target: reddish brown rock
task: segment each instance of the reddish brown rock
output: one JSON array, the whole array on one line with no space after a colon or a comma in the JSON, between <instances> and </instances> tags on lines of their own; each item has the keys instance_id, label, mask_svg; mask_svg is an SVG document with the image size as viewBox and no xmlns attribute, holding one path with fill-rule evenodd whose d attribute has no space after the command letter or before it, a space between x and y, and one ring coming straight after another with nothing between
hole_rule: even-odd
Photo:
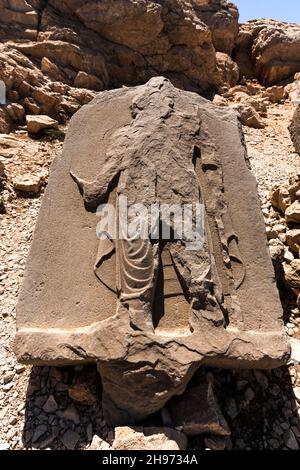
<instances>
[{"instance_id":1,"label":"reddish brown rock","mask_svg":"<svg viewBox=\"0 0 300 470\"><path fill-rule=\"evenodd\" d=\"M217 51L216 56L218 73L219 73L220 86L222 87L227 86L228 88L233 87L238 84L239 78L239 69L237 65L231 58L231 57L224 53L218 52Z\"/></svg>"},{"instance_id":2,"label":"reddish brown rock","mask_svg":"<svg viewBox=\"0 0 300 470\"><path fill-rule=\"evenodd\" d=\"M239 15L237 7L233 3L222 0L192 0L192 2L195 6L195 10L198 16L210 29L212 33L213 43L216 50L227 54L231 55L237 39L239 27L238 23Z\"/></svg>"},{"instance_id":3,"label":"reddish brown rock","mask_svg":"<svg viewBox=\"0 0 300 470\"><path fill-rule=\"evenodd\" d=\"M296 151L300 156L300 104L299 104L294 113L292 121L289 127L290 134Z\"/></svg>"},{"instance_id":4,"label":"reddish brown rock","mask_svg":"<svg viewBox=\"0 0 300 470\"><path fill-rule=\"evenodd\" d=\"M72 383L68 390L69 396L75 401L80 403L84 405L92 405L98 401L101 395L101 390L99 376L95 367L86 367L81 371L75 373Z\"/></svg>"},{"instance_id":5,"label":"reddish brown rock","mask_svg":"<svg viewBox=\"0 0 300 470\"><path fill-rule=\"evenodd\" d=\"M0 133L5 134L7 134L11 132L12 128L12 121L8 111L5 107L0 107Z\"/></svg>"},{"instance_id":6,"label":"reddish brown rock","mask_svg":"<svg viewBox=\"0 0 300 470\"><path fill-rule=\"evenodd\" d=\"M257 77L263 85L270 86L279 83L287 79L292 77L295 73L300 71L300 26L295 24L285 23L272 20L255 20L242 24L240 27L236 51L236 61L242 74L248 78Z\"/></svg>"},{"instance_id":7,"label":"reddish brown rock","mask_svg":"<svg viewBox=\"0 0 300 470\"><path fill-rule=\"evenodd\" d=\"M251 104L245 103L247 104L238 104L233 106L234 110L235 108L239 114L241 122L243 125L254 128L261 129L265 127L265 125L263 121L260 117L255 108L250 105Z\"/></svg>"},{"instance_id":8,"label":"reddish brown rock","mask_svg":"<svg viewBox=\"0 0 300 470\"><path fill-rule=\"evenodd\" d=\"M57 128L58 124L59 123L55 120L46 115L27 115L26 117L26 121L28 133L33 134L37 134L42 131L48 129Z\"/></svg>"}]
</instances>

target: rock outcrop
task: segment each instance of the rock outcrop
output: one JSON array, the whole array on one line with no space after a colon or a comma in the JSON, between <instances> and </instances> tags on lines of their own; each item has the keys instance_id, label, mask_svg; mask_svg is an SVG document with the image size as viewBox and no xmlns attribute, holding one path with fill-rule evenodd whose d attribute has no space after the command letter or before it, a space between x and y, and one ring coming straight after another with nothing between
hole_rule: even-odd
<instances>
[{"instance_id":1,"label":"rock outcrop","mask_svg":"<svg viewBox=\"0 0 300 470\"><path fill-rule=\"evenodd\" d=\"M236 112L216 106L198 95L176 89L166 78L156 77L143 86L103 92L94 101L80 110L70 123L62 157L55 160L39 217L18 308L18 327L15 350L20 361L35 364L56 364L97 363L103 386L103 408L108 421L118 426L140 420L163 407L172 396L182 394L191 377L202 363L215 366L269 368L280 366L288 360L289 349L282 322L282 312L266 241L265 228L256 191L256 181L250 170L241 129ZM122 209L123 197L127 198L129 222L135 221L136 202L148 211L156 204L184 207L193 203L198 209L198 216L190 214L190 220L198 223L196 235L187 226L182 234L172 222L158 216L162 225L170 228L170 235L160 233L133 238L116 234L103 240L95 211L100 203L108 200L114 209L113 222ZM207 216L198 218L203 209Z\"/></svg>"},{"instance_id":2,"label":"rock outcrop","mask_svg":"<svg viewBox=\"0 0 300 470\"><path fill-rule=\"evenodd\" d=\"M216 51L225 53L230 56L232 53L236 43L239 29L238 18L239 20L239 13L237 8L233 3L222 0L192 0L197 16L211 29L213 42Z\"/></svg>"},{"instance_id":3,"label":"rock outcrop","mask_svg":"<svg viewBox=\"0 0 300 470\"><path fill-rule=\"evenodd\" d=\"M279 83L292 77L295 73L300 71L300 26L296 24L284 23L272 20L254 20L243 24L240 26L235 55L235 59L240 69L241 76L248 78L258 78L263 85L270 86Z\"/></svg>"},{"instance_id":4,"label":"rock outcrop","mask_svg":"<svg viewBox=\"0 0 300 470\"><path fill-rule=\"evenodd\" d=\"M238 32L238 13L236 8L224 0L166 0L162 1L130 0L96 0L88 2L81 0L0 0L1 29L0 34L0 78L6 85L8 104L17 104L23 107L13 120L3 109L0 118L0 132L9 132L14 125L23 123L25 114L45 114L62 122L93 98L96 92L124 85L137 85L145 82L155 75L164 74L177 86L209 95L219 86L222 79L216 66L216 50L231 55ZM229 83L236 82L237 69L230 63Z\"/></svg>"},{"instance_id":5,"label":"rock outcrop","mask_svg":"<svg viewBox=\"0 0 300 470\"><path fill-rule=\"evenodd\" d=\"M296 109L294 113L292 121L289 127L290 134L296 151L300 156L300 104L299 104Z\"/></svg>"}]
</instances>

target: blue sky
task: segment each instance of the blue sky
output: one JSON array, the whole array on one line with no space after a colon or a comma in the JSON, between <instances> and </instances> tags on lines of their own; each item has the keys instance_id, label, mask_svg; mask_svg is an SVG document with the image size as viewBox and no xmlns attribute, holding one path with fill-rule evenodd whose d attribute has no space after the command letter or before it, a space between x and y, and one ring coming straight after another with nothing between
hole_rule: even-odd
<instances>
[{"instance_id":1,"label":"blue sky","mask_svg":"<svg viewBox=\"0 0 300 470\"><path fill-rule=\"evenodd\" d=\"M287 21L289 22L300 23L300 0L230 0L238 6L240 14L240 23L251 19L266 18L271 18L277 20Z\"/></svg>"}]
</instances>

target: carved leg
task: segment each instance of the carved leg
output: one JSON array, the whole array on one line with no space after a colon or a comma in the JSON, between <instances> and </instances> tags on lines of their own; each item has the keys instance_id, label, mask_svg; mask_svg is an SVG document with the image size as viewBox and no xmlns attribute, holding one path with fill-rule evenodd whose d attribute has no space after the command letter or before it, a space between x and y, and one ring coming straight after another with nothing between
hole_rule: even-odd
<instances>
[{"instance_id":1,"label":"carved leg","mask_svg":"<svg viewBox=\"0 0 300 470\"><path fill-rule=\"evenodd\" d=\"M133 328L139 330L153 330L152 311L152 306L156 283L159 259L158 245L152 245L150 240L137 239L135 240L122 240L117 240L117 259L118 285L120 305L120 309L126 308L129 312L129 316L130 322Z\"/></svg>"}]
</instances>

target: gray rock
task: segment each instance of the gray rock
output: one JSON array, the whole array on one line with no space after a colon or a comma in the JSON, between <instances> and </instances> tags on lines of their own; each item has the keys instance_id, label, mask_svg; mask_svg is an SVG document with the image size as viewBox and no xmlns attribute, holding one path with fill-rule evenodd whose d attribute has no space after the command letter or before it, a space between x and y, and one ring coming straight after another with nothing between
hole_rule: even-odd
<instances>
[{"instance_id":1,"label":"gray rock","mask_svg":"<svg viewBox=\"0 0 300 470\"><path fill-rule=\"evenodd\" d=\"M265 390L268 388L269 384L268 378L266 376L262 371L256 370L254 371L254 375L257 381L261 387Z\"/></svg>"},{"instance_id":2,"label":"gray rock","mask_svg":"<svg viewBox=\"0 0 300 470\"><path fill-rule=\"evenodd\" d=\"M239 412L237 406L236 402L233 398L229 397L226 401L225 405L225 409L230 418L233 420L237 417Z\"/></svg>"},{"instance_id":3,"label":"gray rock","mask_svg":"<svg viewBox=\"0 0 300 470\"><path fill-rule=\"evenodd\" d=\"M76 446L80 439L80 435L78 433L71 430L67 430L61 438L61 440L64 446L69 450L74 450Z\"/></svg>"},{"instance_id":4,"label":"gray rock","mask_svg":"<svg viewBox=\"0 0 300 470\"><path fill-rule=\"evenodd\" d=\"M289 449L294 450L299 450L299 446L294 434L292 431L293 430L287 430L285 434L284 435L284 440L285 444Z\"/></svg>"},{"instance_id":5,"label":"gray rock","mask_svg":"<svg viewBox=\"0 0 300 470\"><path fill-rule=\"evenodd\" d=\"M79 424L80 422L80 417L78 412L75 406L74 405L70 405L62 412L60 412L60 416L65 419L71 421L76 424Z\"/></svg>"},{"instance_id":6,"label":"gray rock","mask_svg":"<svg viewBox=\"0 0 300 470\"><path fill-rule=\"evenodd\" d=\"M34 431L32 438L32 442L35 443L47 432L47 426L44 424L38 426L37 427Z\"/></svg>"},{"instance_id":7,"label":"gray rock","mask_svg":"<svg viewBox=\"0 0 300 470\"><path fill-rule=\"evenodd\" d=\"M53 395L50 395L48 399L45 404L44 403L43 410L47 413L54 413L57 411L58 407L58 405Z\"/></svg>"}]
</instances>

